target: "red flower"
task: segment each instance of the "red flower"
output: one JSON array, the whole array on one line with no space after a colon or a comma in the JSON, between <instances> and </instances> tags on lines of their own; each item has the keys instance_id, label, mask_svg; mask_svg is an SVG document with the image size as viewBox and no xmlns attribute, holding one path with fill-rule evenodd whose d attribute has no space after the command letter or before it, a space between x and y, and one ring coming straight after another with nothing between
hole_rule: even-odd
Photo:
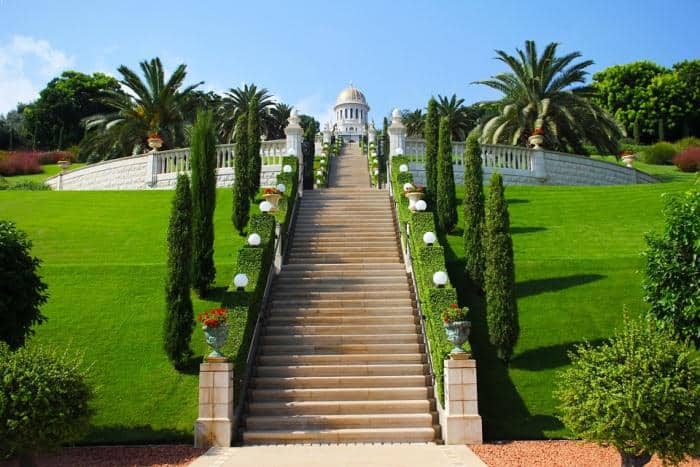
<instances>
[{"instance_id":1,"label":"red flower","mask_svg":"<svg viewBox=\"0 0 700 467\"><path fill-rule=\"evenodd\" d=\"M450 308L455 309L459 308L458 307L458 305L454 303L450 305Z\"/></svg>"},{"instance_id":2,"label":"red flower","mask_svg":"<svg viewBox=\"0 0 700 467\"><path fill-rule=\"evenodd\" d=\"M545 133L543 128L539 127L540 128L536 128L532 133L531 136L536 136L541 135L542 137Z\"/></svg>"}]
</instances>

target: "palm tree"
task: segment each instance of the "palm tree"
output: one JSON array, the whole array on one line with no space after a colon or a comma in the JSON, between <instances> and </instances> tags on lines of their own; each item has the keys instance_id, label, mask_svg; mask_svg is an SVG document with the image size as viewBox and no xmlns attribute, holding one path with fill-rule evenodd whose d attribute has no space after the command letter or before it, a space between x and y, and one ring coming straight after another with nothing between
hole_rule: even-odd
<instances>
[{"instance_id":1,"label":"palm tree","mask_svg":"<svg viewBox=\"0 0 700 467\"><path fill-rule=\"evenodd\" d=\"M422 109L417 109L413 111L406 109L401 112L402 123L406 126L407 136L412 137L423 137L423 131L425 116Z\"/></svg>"},{"instance_id":2,"label":"palm tree","mask_svg":"<svg viewBox=\"0 0 700 467\"><path fill-rule=\"evenodd\" d=\"M464 105L464 99L459 98L454 93L449 99L445 96L438 95L437 104L438 112L440 117L448 117L450 122L452 139L461 141L465 140L467 135L476 124L476 120L469 108Z\"/></svg>"},{"instance_id":3,"label":"palm tree","mask_svg":"<svg viewBox=\"0 0 700 467\"><path fill-rule=\"evenodd\" d=\"M114 112L94 115L85 119L86 134L81 144L81 153L98 154L103 158L119 157L130 155L144 143L149 134L158 133L164 141L165 148L185 143L183 104L191 92L203 82L180 89L186 76L186 64L180 64L166 81L161 60L157 57L140 63L145 81L132 70L124 65L119 67L118 71L122 76L121 82L122 90L107 90L101 101L116 110Z\"/></svg>"},{"instance_id":4,"label":"palm tree","mask_svg":"<svg viewBox=\"0 0 700 467\"><path fill-rule=\"evenodd\" d=\"M285 137L284 129L286 128L293 107L283 103L276 103L273 107L269 108L269 112L272 124L269 133L266 133L266 137L271 140L278 139L284 139Z\"/></svg>"},{"instance_id":5,"label":"palm tree","mask_svg":"<svg viewBox=\"0 0 700 467\"><path fill-rule=\"evenodd\" d=\"M276 105L272 96L266 88L259 88L254 84L250 85L246 84L242 87L232 88L226 93L221 106L220 125L220 133L223 140L228 142L232 138L235 125L239 115L248 113L248 106L255 96L258 100L258 110L263 133L268 136L273 126L273 120L269 112L269 107Z\"/></svg>"},{"instance_id":6,"label":"palm tree","mask_svg":"<svg viewBox=\"0 0 700 467\"><path fill-rule=\"evenodd\" d=\"M484 125L482 133L482 142L527 145L528 138L535 129L544 130L545 146L551 149L584 153L583 142L588 141L604 154L618 154L618 141L624 134L617 122L598 105L591 100L595 92L592 87L582 85L588 73L585 69L594 63L590 59L574 63L582 54L577 51L560 57L556 55L557 43L549 43L540 57L534 41L525 41L525 50L516 49L517 57L498 49L496 58L508 66L511 70L497 75L488 80L477 82L502 92L505 96L499 101L491 101L486 104L498 103L501 110L499 114L489 119Z\"/></svg>"}]
</instances>

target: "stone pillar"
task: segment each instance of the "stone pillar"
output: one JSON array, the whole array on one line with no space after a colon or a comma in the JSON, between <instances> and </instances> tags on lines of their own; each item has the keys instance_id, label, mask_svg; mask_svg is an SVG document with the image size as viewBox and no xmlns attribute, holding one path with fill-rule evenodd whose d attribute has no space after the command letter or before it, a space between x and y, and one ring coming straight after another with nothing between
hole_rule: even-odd
<instances>
[{"instance_id":1,"label":"stone pillar","mask_svg":"<svg viewBox=\"0 0 700 467\"><path fill-rule=\"evenodd\" d=\"M147 188L155 187L157 183L157 162L156 151L155 149L147 153L147 162L146 167L145 182Z\"/></svg>"},{"instance_id":2,"label":"stone pillar","mask_svg":"<svg viewBox=\"0 0 700 467\"><path fill-rule=\"evenodd\" d=\"M371 143L375 143L376 146L376 138L377 134L376 129L374 125L374 122L372 122L369 127L368 134L368 144Z\"/></svg>"},{"instance_id":3,"label":"stone pillar","mask_svg":"<svg viewBox=\"0 0 700 467\"><path fill-rule=\"evenodd\" d=\"M545 161L544 152L542 148L532 150L532 169L534 176L542 181L544 181L547 177Z\"/></svg>"},{"instance_id":4,"label":"stone pillar","mask_svg":"<svg viewBox=\"0 0 700 467\"><path fill-rule=\"evenodd\" d=\"M233 393L233 364L229 362L205 362L200 365L199 384L199 415L195 425L195 448L207 448L212 446L221 447L230 447L232 439L232 427L234 406Z\"/></svg>"},{"instance_id":5,"label":"stone pillar","mask_svg":"<svg viewBox=\"0 0 700 467\"><path fill-rule=\"evenodd\" d=\"M406 131L405 127L401 121L400 111L398 109L394 109L392 113L392 122L388 129L390 144L390 149L389 158L391 159L393 156L405 154L405 147Z\"/></svg>"},{"instance_id":6,"label":"stone pillar","mask_svg":"<svg viewBox=\"0 0 700 467\"><path fill-rule=\"evenodd\" d=\"M479 444L483 442L482 431L482 422L478 412L476 361L472 359L450 359L444 361L445 414L445 422L442 427L445 444Z\"/></svg>"},{"instance_id":7,"label":"stone pillar","mask_svg":"<svg viewBox=\"0 0 700 467\"><path fill-rule=\"evenodd\" d=\"M288 125L285 129L287 151L289 155L297 157L300 162L300 167L303 160L302 149L303 129L300 125L300 121L297 110L293 109L288 121Z\"/></svg>"},{"instance_id":8,"label":"stone pillar","mask_svg":"<svg viewBox=\"0 0 700 467\"><path fill-rule=\"evenodd\" d=\"M329 123L326 123L323 130L323 141L324 145L326 143L330 144L331 142L332 132Z\"/></svg>"}]
</instances>

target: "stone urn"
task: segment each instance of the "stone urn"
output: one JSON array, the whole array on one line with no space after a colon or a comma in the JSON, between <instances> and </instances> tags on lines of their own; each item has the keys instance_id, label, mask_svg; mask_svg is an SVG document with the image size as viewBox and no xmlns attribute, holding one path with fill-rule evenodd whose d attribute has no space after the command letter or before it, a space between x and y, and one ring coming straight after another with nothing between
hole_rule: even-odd
<instances>
[{"instance_id":1,"label":"stone urn","mask_svg":"<svg viewBox=\"0 0 700 467\"><path fill-rule=\"evenodd\" d=\"M417 201L424 199L424 194L423 192L415 191L409 191L405 193L405 196L409 199L409 204L408 208L413 212L417 211L415 206Z\"/></svg>"},{"instance_id":2,"label":"stone urn","mask_svg":"<svg viewBox=\"0 0 700 467\"><path fill-rule=\"evenodd\" d=\"M535 135L530 136L528 140L529 144L535 149L541 149L541 146L544 142L544 136L539 134L535 134Z\"/></svg>"},{"instance_id":3,"label":"stone urn","mask_svg":"<svg viewBox=\"0 0 700 467\"><path fill-rule=\"evenodd\" d=\"M163 144L163 139L158 136L149 136L147 140L148 146L153 150L157 150L161 148Z\"/></svg>"},{"instance_id":4,"label":"stone urn","mask_svg":"<svg viewBox=\"0 0 700 467\"><path fill-rule=\"evenodd\" d=\"M622 156L622 159L625 164L628 168L632 168L632 164L636 159L636 155L634 154L626 154Z\"/></svg>"},{"instance_id":5,"label":"stone urn","mask_svg":"<svg viewBox=\"0 0 700 467\"><path fill-rule=\"evenodd\" d=\"M57 161L58 166L60 167L61 173L65 173L68 168L71 164L72 163L68 160L61 160Z\"/></svg>"},{"instance_id":6,"label":"stone urn","mask_svg":"<svg viewBox=\"0 0 700 467\"><path fill-rule=\"evenodd\" d=\"M270 203L271 206L270 213L273 213L278 211L278 206L280 199L281 201L282 195L279 193L268 193L263 195L263 198Z\"/></svg>"},{"instance_id":7,"label":"stone urn","mask_svg":"<svg viewBox=\"0 0 700 467\"><path fill-rule=\"evenodd\" d=\"M450 353L451 355L460 354L467 354L461 347L468 339L470 332L471 323L468 321L455 321L453 322L445 322L444 325L446 332L448 341L455 346Z\"/></svg>"},{"instance_id":8,"label":"stone urn","mask_svg":"<svg viewBox=\"0 0 700 467\"><path fill-rule=\"evenodd\" d=\"M212 352L206 357L209 359L220 359L225 358L220 352L220 350L224 345L227 339L229 329L227 325L213 326L205 326L203 328L207 344L212 348Z\"/></svg>"}]
</instances>

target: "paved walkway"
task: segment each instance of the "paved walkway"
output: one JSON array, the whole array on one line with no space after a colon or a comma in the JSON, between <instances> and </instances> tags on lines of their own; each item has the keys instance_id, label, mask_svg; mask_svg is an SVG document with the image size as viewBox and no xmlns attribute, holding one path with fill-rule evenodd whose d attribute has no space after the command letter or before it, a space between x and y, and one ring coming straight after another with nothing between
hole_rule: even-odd
<instances>
[{"instance_id":1,"label":"paved walkway","mask_svg":"<svg viewBox=\"0 0 700 467\"><path fill-rule=\"evenodd\" d=\"M249 446L226 448L212 448L190 465L190 467L290 467L294 466L305 467L403 467L410 466L433 467L483 467L487 466L465 445L453 446L426 444L344 444L342 445L288 445L266 446Z\"/></svg>"}]
</instances>

